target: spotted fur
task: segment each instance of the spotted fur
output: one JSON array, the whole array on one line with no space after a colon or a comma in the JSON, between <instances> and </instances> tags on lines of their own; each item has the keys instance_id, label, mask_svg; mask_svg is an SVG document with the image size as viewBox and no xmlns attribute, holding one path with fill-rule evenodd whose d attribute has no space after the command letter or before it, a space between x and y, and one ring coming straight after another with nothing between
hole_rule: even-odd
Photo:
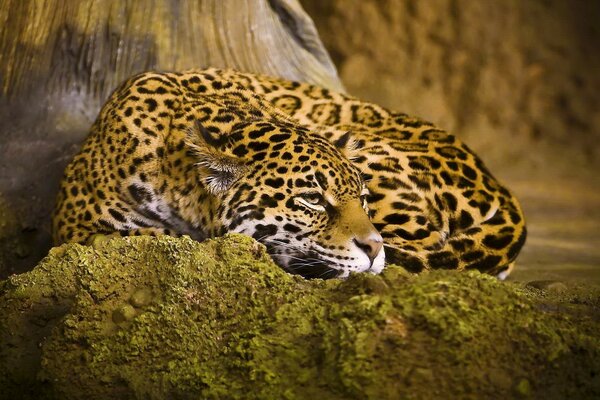
<instances>
[{"instance_id":1,"label":"spotted fur","mask_svg":"<svg viewBox=\"0 0 600 400\"><path fill-rule=\"evenodd\" d=\"M416 273L429 268L473 269L505 276L525 241L524 219L517 199L494 179L478 157L453 136L427 122L312 85L227 70L210 69L183 73L144 73L130 79L114 92L103 108L79 154L66 169L53 218L53 232L56 243L71 241L85 243L96 233L189 235L199 240L233 231L248 234L265 244L274 260L289 271L309 277L345 277L351 272L381 272L385 258Z\"/></svg>"}]
</instances>

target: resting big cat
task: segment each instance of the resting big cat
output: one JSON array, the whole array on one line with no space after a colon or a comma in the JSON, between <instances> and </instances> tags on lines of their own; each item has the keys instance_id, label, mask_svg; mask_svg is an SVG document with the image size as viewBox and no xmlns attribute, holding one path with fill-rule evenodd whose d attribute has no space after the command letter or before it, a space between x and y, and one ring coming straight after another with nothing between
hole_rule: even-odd
<instances>
[{"instance_id":1,"label":"resting big cat","mask_svg":"<svg viewBox=\"0 0 600 400\"><path fill-rule=\"evenodd\" d=\"M131 78L118 88L107 101L82 148L66 170L53 217L53 234L56 242L86 242L96 234L150 234L189 235L198 240L233 232L248 234L264 244L275 261L286 270L308 277L346 277L351 272L380 273L386 259L416 273L431 268L474 269L506 277L525 240L526 232L521 208L513 195L493 178L479 158L455 137L429 123L316 86L229 70L210 69L180 73L144 73Z\"/></svg>"}]
</instances>

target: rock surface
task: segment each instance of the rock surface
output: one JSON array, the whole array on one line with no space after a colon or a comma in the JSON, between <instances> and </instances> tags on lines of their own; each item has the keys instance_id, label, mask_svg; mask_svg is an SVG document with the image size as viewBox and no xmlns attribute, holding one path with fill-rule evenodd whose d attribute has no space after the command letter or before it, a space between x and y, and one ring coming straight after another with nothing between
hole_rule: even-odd
<instances>
[{"instance_id":1,"label":"rock surface","mask_svg":"<svg viewBox=\"0 0 600 400\"><path fill-rule=\"evenodd\" d=\"M246 236L232 235L200 244L189 239L138 237L97 241L94 246L64 245L55 249L32 271L0 282L0 398L91 399L122 398L290 399L505 398L528 396L539 398L595 398L600 392L596 378L600 372L600 327L597 311L600 297L570 294L558 299L536 290L531 291L478 274L441 271L415 277L392 265L381 275L352 275L348 280L308 281L286 273L272 263L261 245ZM579 307L577 312L568 311L573 304Z\"/></svg>"}]
</instances>

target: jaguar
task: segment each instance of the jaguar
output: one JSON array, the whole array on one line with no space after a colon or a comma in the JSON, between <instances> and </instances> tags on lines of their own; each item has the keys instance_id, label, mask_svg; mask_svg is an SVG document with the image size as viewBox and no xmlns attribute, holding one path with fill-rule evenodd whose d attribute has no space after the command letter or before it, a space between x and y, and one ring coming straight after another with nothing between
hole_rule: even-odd
<instances>
[{"instance_id":1,"label":"jaguar","mask_svg":"<svg viewBox=\"0 0 600 400\"><path fill-rule=\"evenodd\" d=\"M522 210L515 196L494 178L482 162L461 140L428 122L315 85L232 70L213 68L183 72L144 72L129 79L112 93L99 115L81 149L65 170L52 219L54 243L70 242L89 243L97 235L188 235L199 241L231 232L247 234L264 244L275 262L288 271L309 278L347 277L352 272L381 273L386 262L397 264L414 273L437 268L478 271L507 277L526 238L526 229Z\"/></svg>"}]
</instances>

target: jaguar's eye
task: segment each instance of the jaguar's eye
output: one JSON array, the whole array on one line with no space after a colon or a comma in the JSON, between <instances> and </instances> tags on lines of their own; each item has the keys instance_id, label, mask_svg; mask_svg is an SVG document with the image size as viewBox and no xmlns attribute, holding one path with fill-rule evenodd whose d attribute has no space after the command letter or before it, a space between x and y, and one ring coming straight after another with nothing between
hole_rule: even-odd
<instances>
[{"instance_id":1,"label":"jaguar's eye","mask_svg":"<svg viewBox=\"0 0 600 400\"><path fill-rule=\"evenodd\" d=\"M309 192L301 194L296 197L296 201L301 204L308 208L320 211L325 211L328 204L327 202L321 194L317 192Z\"/></svg>"},{"instance_id":2,"label":"jaguar's eye","mask_svg":"<svg viewBox=\"0 0 600 400\"><path fill-rule=\"evenodd\" d=\"M310 204L315 205L319 205L323 206L327 204L325 200L321 194L316 192L311 192L309 193L305 193L300 196L304 199L304 200Z\"/></svg>"},{"instance_id":3,"label":"jaguar's eye","mask_svg":"<svg viewBox=\"0 0 600 400\"><path fill-rule=\"evenodd\" d=\"M369 191L366 189L364 189L359 198L362 205L365 210L368 210L368 199Z\"/></svg>"},{"instance_id":4,"label":"jaguar's eye","mask_svg":"<svg viewBox=\"0 0 600 400\"><path fill-rule=\"evenodd\" d=\"M364 202L368 201L367 200L367 198L370 193L368 189L367 188L363 188L362 192L360 194L360 200Z\"/></svg>"}]
</instances>

